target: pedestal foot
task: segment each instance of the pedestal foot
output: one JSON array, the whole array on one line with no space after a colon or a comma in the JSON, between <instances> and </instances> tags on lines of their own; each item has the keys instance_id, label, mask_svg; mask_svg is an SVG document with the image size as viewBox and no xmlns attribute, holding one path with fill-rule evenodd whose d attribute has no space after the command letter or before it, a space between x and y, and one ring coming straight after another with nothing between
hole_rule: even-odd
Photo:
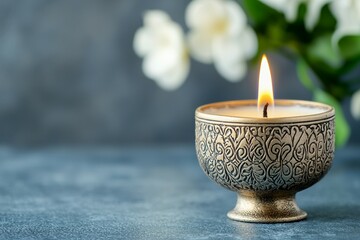
<instances>
[{"instance_id":1,"label":"pedestal foot","mask_svg":"<svg viewBox=\"0 0 360 240\"><path fill-rule=\"evenodd\" d=\"M228 217L233 220L247 222L267 223L286 222L299 221L305 219L307 215L307 213L301 210L297 205L295 201L295 193L291 194L277 193L271 193L261 194L250 191L242 191L238 193L238 198L237 202L236 207L227 214Z\"/></svg>"}]
</instances>

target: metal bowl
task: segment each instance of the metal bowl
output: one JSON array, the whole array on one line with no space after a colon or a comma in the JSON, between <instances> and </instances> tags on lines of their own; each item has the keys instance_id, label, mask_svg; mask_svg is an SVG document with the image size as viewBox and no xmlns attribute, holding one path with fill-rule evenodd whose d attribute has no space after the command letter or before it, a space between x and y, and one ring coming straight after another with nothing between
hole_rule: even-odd
<instances>
[{"instance_id":1,"label":"metal bowl","mask_svg":"<svg viewBox=\"0 0 360 240\"><path fill-rule=\"evenodd\" d=\"M256 101L247 100L243 101L233 101L210 104L197 108L195 115L196 152L201 167L207 176L222 186L239 194L236 207L227 214L230 219L249 222L284 222L297 221L306 218L307 214L298 207L295 201L295 194L319 181L328 171L331 166L334 154L334 122L335 112L333 108L327 105L313 102L293 100L277 100L275 105L302 105L316 108L320 108L320 113L295 117L275 118L248 118L227 116L216 114L216 109L231 106L256 105Z\"/></svg>"}]
</instances>

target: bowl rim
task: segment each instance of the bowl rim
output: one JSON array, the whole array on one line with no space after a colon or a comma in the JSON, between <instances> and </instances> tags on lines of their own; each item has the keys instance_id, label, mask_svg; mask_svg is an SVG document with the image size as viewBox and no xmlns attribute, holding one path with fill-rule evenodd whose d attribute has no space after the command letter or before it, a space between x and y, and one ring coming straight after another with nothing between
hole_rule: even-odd
<instances>
[{"instance_id":1,"label":"bowl rim","mask_svg":"<svg viewBox=\"0 0 360 240\"><path fill-rule=\"evenodd\" d=\"M195 119L216 122L241 123L265 123L269 124L286 123L295 123L316 121L320 120L322 121L326 120L330 118L334 118L335 114L335 110L332 106L318 102L302 100L280 99L275 100L275 104L284 106L293 105L299 105L320 108L324 109L324 111L319 113L303 115L299 116L283 117L266 118L246 117L230 116L218 114L210 113L206 112L207 109L212 108L219 108L225 105L228 107L243 106L252 106L257 105L257 100L253 99L254 100L236 100L217 102L206 104L198 107L195 111Z\"/></svg>"}]
</instances>

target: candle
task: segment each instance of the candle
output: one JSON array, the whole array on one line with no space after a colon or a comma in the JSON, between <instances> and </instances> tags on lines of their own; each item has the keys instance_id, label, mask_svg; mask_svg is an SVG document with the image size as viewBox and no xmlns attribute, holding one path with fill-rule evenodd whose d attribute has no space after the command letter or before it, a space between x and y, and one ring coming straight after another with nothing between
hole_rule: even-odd
<instances>
[{"instance_id":1,"label":"candle","mask_svg":"<svg viewBox=\"0 0 360 240\"><path fill-rule=\"evenodd\" d=\"M299 101L296 103L289 103L287 104L280 101L276 103L276 107L272 109L268 113L268 118L273 118L296 117L305 116L315 114L323 113L326 109L319 106L309 105L304 101ZM209 114L225 116L231 117L250 118L260 118L260 114L255 101L252 105L249 100L249 103L244 105L237 105L232 102L227 102L229 103L224 102L221 107L215 107L217 106L210 107L204 110L205 113Z\"/></svg>"},{"instance_id":2,"label":"candle","mask_svg":"<svg viewBox=\"0 0 360 240\"><path fill-rule=\"evenodd\" d=\"M197 108L195 114L195 131L196 153L201 167L207 176L224 187L237 192L238 196L236 207L227 214L230 219L239 221L252 222L288 222L302 220L308 215L298 207L295 200L295 193L314 184L322 178L330 168L334 154L334 124L335 110L330 106L315 102L296 100L274 100L272 86L270 70L267 59L263 57L260 71L258 100L241 100L221 102L204 105Z\"/></svg>"},{"instance_id":3,"label":"candle","mask_svg":"<svg viewBox=\"0 0 360 240\"><path fill-rule=\"evenodd\" d=\"M253 101L247 101L247 103L242 102L240 105L233 101L223 102L220 104L216 104L203 110L208 114L232 117L249 118L260 118L264 117L264 109L266 104L268 104L266 111L267 118L275 118L298 117L322 113L328 109L324 106L318 105L303 101L283 101L285 100L274 101L271 74L267 58L266 58L265 54L262 58L259 77L258 99L257 102Z\"/></svg>"}]
</instances>

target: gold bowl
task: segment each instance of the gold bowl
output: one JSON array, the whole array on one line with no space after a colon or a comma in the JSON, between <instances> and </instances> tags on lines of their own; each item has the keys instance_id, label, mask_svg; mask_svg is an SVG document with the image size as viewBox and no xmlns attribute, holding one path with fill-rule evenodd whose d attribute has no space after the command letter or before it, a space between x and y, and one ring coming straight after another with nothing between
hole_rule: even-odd
<instances>
[{"instance_id":1,"label":"gold bowl","mask_svg":"<svg viewBox=\"0 0 360 240\"><path fill-rule=\"evenodd\" d=\"M296 205L295 194L300 191L309 187L319 181L327 172L331 166L334 154L334 124L335 110L330 106L314 102L294 100L279 100L275 102L276 106L287 105L301 105L320 109L320 113L293 117L275 118L254 118L238 117L216 114L216 110L225 107L257 105L255 100L236 101L222 102L204 105L196 109L195 116L196 153L201 167L208 177L227 189L237 192L238 198L236 206L226 215L233 220L251 222L288 222L302 220L308 215Z\"/></svg>"}]
</instances>

